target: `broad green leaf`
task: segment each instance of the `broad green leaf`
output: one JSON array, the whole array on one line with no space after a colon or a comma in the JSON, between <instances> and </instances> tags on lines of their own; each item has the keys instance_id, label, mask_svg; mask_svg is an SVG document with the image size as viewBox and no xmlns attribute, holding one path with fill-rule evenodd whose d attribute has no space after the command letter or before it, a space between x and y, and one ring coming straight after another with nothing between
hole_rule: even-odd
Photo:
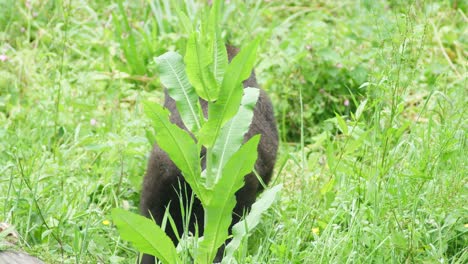
<instances>
[{"instance_id":1,"label":"broad green leaf","mask_svg":"<svg viewBox=\"0 0 468 264\"><path fill-rule=\"evenodd\" d=\"M248 173L252 172L257 156L257 147L260 139L260 135L256 135L244 144L229 160L223 169L223 175L213 187L213 197L205 205L205 218L204 235L200 243L197 258L197 263L211 263L215 256L218 248L224 243L228 236L228 228L232 221L232 212L236 203L235 192L239 190L244 184L244 178Z\"/></svg>"},{"instance_id":2,"label":"broad green leaf","mask_svg":"<svg viewBox=\"0 0 468 264\"><path fill-rule=\"evenodd\" d=\"M253 204L251 209L248 215L244 219L233 226L232 231L233 238L226 247L225 252L225 256L222 262L226 264L230 262L233 258L234 253L239 247L243 239L244 239L248 236L250 231L254 229L259 223L261 219L262 214L267 211L278 197L279 193L282 189L282 185L277 185L273 187L264 191L258 200Z\"/></svg>"},{"instance_id":3,"label":"broad green leaf","mask_svg":"<svg viewBox=\"0 0 468 264\"><path fill-rule=\"evenodd\" d=\"M191 21L189 17L184 12L180 11L178 13L177 11L178 18L179 20L182 25L183 30L186 32L183 32L189 35L192 34L193 30L193 26Z\"/></svg>"},{"instance_id":4,"label":"broad green leaf","mask_svg":"<svg viewBox=\"0 0 468 264\"><path fill-rule=\"evenodd\" d=\"M187 41L186 54L184 58L186 66L187 74L191 84L193 85L199 97L200 97L208 101L212 101L216 100L219 92L219 89L213 73L210 69L210 66L213 62L212 57L209 53L209 49L197 38L197 32L193 32Z\"/></svg>"},{"instance_id":5,"label":"broad green leaf","mask_svg":"<svg viewBox=\"0 0 468 264\"><path fill-rule=\"evenodd\" d=\"M255 61L257 45L259 41L257 40L241 50L228 66L224 76L218 99L215 103L210 103L208 109L208 114L209 118L200 131L199 139L202 144L207 147L211 147L218 136L223 125L237 113L242 97L242 82L250 76Z\"/></svg>"},{"instance_id":6,"label":"broad green leaf","mask_svg":"<svg viewBox=\"0 0 468 264\"><path fill-rule=\"evenodd\" d=\"M170 51L156 58L155 61L157 63L161 81L162 83L168 90L169 95L176 101L176 106L185 125L189 130L195 132L199 130L201 126L199 118L198 107L199 100L197 95L188 80L183 63L182 56L175 52Z\"/></svg>"},{"instance_id":7,"label":"broad green leaf","mask_svg":"<svg viewBox=\"0 0 468 264\"><path fill-rule=\"evenodd\" d=\"M152 147L155 141L156 143L156 139L154 131L148 129L147 131L146 129L146 137L148 141L148 142Z\"/></svg>"},{"instance_id":8,"label":"broad green leaf","mask_svg":"<svg viewBox=\"0 0 468 264\"><path fill-rule=\"evenodd\" d=\"M242 84L238 84L236 88L233 89L229 96L230 100L226 101L226 100L214 102L208 104L208 114L209 118L202 126L202 128L199 133L199 139L202 145L208 147L212 147L215 139L219 136L220 131L224 124L237 113L242 97L243 89Z\"/></svg>"},{"instance_id":9,"label":"broad green leaf","mask_svg":"<svg viewBox=\"0 0 468 264\"><path fill-rule=\"evenodd\" d=\"M329 192L332 191L335 185L335 179L333 178L329 180L320 190L321 195L324 195Z\"/></svg>"},{"instance_id":10,"label":"broad green leaf","mask_svg":"<svg viewBox=\"0 0 468 264\"><path fill-rule=\"evenodd\" d=\"M345 120L338 114L336 112L336 117L338 126L343 134L346 135L348 135L348 127Z\"/></svg>"},{"instance_id":11,"label":"broad green leaf","mask_svg":"<svg viewBox=\"0 0 468 264\"><path fill-rule=\"evenodd\" d=\"M208 175L213 175L212 179L207 179L207 185L208 187L215 183L220 178L223 167L230 158L241 146L244 140L244 136L249 129L253 116L254 109L258 99L259 93L259 88L246 88L244 91L244 95L239 110L235 116L222 128L220 133L214 144L207 161L207 168L212 169L212 173Z\"/></svg>"},{"instance_id":12,"label":"broad green leaf","mask_svg":"<svg viewBox=\"0 0 468 264\"><path fill-rule=\"evenodd\" d=\"M176 249L172 241L161 228L152 221L152 220L134 213L118 208L112 209L112 218L114 223L117 227L122 238L123 239L130 242L141 252L155 256L164 263L174 264L179 262Z\"/></svg>"},{"instance_id":13,"label":"broad green leaf","mask_svg":"<svg viewBox=\"0 0 468 264\"><path fill-rule=\"evenodd\" d=\"M181 171L184 176L184 179L189 183L196 195L202 197L203 195L196 179L200 176L201 170L199 156L200 148L189 134L188 132L171 123L169 119L169 112L161 106L150 102L143 102L145 114L152 120L154 129L156 133L156 141L160 148L166 152L174 163Z\"/></svg>"},{"instance_id":14,"label":"broad green leaf","mask_svg":"<svg viewBox=\"0 0 468 264\"><path fill-rule=\"evenodd\" d=\"M367 103L367 99L363 101L362 101L358 107L355 113L355 120L359 120L361 115L364 110Z\"/></svg>"},{"instance_id":15,"label":"broad green leaf","mask_svg":"<svg viewBox=\"0 0 468 264\"><path fill-rule=\"evenodd\" d=\"M220 25L219 20L220 15L222 14L219 1L213 1L213 5L210 11L208 29L211 40L210 50L213 58L212 71L213 72L218 85L221 85L223 80L225 71L228 64L228 60L226 48L223 40L221 36L219 25Z\"/></svg>"},{"instance_id":16,"label":"broad green leaf","mask_svg":"<svg viewBox=\"0 0 468 264\"><path fill-rule=\"evenodd\" d=\"M226 69L228 64L228 60L227 51L223 40L216 33L212 48L213 61L213 65L212 70L213 71L218 85L221 85L223 80Z\"/></svg>"},{"instance_id":17,"label":"broad green leaf","mask_svg":"<svg viewBox=\"0 0 468 264\"><path fill-rule=\"evenodd\" d=\"M211 10L213 7L213 5L207 6L209 5L205 5L205 8L201 9L200 12L199 16L200 18L200 22L197 26L198 31L203 41L206 41L203 43L208 43L211 41L210 28L212 28L210 25L211 21L210 20L210 16Z\"/></svg>"}]
</instances>

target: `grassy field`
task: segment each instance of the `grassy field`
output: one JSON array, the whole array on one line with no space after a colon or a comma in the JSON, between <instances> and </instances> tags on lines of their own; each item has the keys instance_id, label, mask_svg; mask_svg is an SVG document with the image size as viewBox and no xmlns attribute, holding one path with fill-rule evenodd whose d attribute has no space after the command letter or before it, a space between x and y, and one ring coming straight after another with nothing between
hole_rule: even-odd
<instances>
[{"instance_id":1,"label":"grassy field","mask_svg":"<svg viewBox=\"0 0 468 264\"><path fill-rule=\"evenodd\" d=\"M274 102L281 139L280 153L273 181L284 185L280 200L268 212L239 255L239 263L468 263L467 105L468 5L462 1L373 1L369 0L319 1L302 0L270 1L232 1L226 6L225 37L237 46L257 36L262 39L256 67L257 77ZM110 209L118 207L137 212L142 179L151 145L146 136L148 121L142 111L141 100L163 101L161 85L152 72L152 58L168 50L183 50L186 37L174 7L179 3L191 19L195 18L202 2L182 1L100 1L24 1L0 0L0 221L13 224L20 235L18 247L48 263L135 263L137 252L120 238L110 219Z\"/></svg>"}]
</instances>

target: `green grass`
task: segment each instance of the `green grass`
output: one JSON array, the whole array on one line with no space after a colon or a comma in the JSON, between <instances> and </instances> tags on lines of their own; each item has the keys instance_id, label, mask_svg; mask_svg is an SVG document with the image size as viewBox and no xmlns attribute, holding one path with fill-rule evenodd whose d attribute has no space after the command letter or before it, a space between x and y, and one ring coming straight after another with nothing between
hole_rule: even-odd
<instances>
[{"instance_id":1,"label":"green grass","mask_svg":"<svg viewBox=\"0 0 468 264\"><path fill-rule=\"evenodd\" d=\"M468 48L467 5L461 1L324 1L267 1L261 4L232 2L230 15L226 17L226 34L236 45L257 35L264 38L258 57L257 76L274 101L282 142L274 181L285 185L280 200L263 220L239 256L240 263L462 263L468 262L467 151L467 52ZM6 60L0 60L0 221L13 224L20 235L19 247L49 263L135 263L136 253L129 244L121 241L115 228L110 223L110 209L118 206L137 212L141 182L151 145L144 132L148 125L140 103L144 99L162 101L161 87L150 74L149 60L166 50L183 47L185 36L174 11L156 6L152 10L144 0L130 5L123 1L124 12L113 1L30 1L30 7L23 1L0 0L0 54ZM153 14L170 14L174 15L168 20L155 19ZM133 33L125 32L124 14ZM153 26L159 24L164 30L158 30ZM118 25L123 34L116 34Z\"/></svg>"}]
</instances>

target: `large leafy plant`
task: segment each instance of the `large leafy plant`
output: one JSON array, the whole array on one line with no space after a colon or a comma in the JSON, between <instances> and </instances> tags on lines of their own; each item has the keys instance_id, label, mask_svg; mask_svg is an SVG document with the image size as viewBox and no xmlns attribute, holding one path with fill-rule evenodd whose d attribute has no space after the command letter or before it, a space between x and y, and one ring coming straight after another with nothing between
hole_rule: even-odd
<instances>
[{"instance_id":1,"label":"large leafy plant","mask_svg":"<svg viewBox=\"0 0 468 264\"><path fill-rule=\"evenodd\" d=\"M187 131L171 123L169 119L170 112L161 106L150 102L144 102L145 112L152 122L155 133L154 137L158 145L165 151L180 170L196 196L201 202L205 211L204 235L197 240L191 252L195 263L211 263L215 257L218 249L228 238L228 229L232 221L232 213L236 203L235 193L244 185L244 176L253 171L257 155L257 147L261 135L254 136L243 144L245 134L248 130L253 116L253 111L259 95L259 90L255 88L243 88L242 81L248 78L254 65L258 40L246 45L229 64L225 45L221 39L217 21L221 11L216 0L208 16L203 19L199 30L195 31L186 25L190 35L187 43L185 57L176 52L168 52L155 59L162 84L167 88L169 95L176 101L176 105ZM181 263L176 248L161 228L148 219L116 208L113 212L113 218L123 238L132 242L141 252L153 255L165 263ZM227 246L224 262L233 262L233 255L243 238L248 235L248 230L256 226L262 212L270 206L281 187L277 186L265 192L262 197L254 204L250 213L245 219L234 226L232 242ZM200 152L203 147L206 148L206 168L202 171ZM204 117L199 98L208 101L208 116Z\"/></svg>"}]
</instances>

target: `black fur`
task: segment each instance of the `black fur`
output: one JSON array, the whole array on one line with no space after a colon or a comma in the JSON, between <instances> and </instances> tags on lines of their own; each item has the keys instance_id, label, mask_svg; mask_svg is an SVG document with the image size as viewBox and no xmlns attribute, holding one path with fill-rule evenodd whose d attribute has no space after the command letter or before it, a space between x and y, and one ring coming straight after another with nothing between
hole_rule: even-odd
<instances>
[{"instance_id":1,"label":"black fur","mask_svg":"<svg viewBox=\"0 0 468 264\"><path fill-rule=\"evenodd\" d=\"M141 213L148 218L151 214L159 225L161 224L166 208L170 204L170 213L176 224L179 235L183 233L182 217L179 202L179 193L184 199L191 196L191 190L178 169L166 154L156 143L148 162L147 172L144 178L140 206ZM244 83L244 87L256 87L260 89L260 95L254 111L252 123L244 138L244 142L256 134L261 134L261 139L258 148L258 158L255 165L255 170L266 184L270 181L275 163L278 146L278 134L272 104L266 93L258 87L254 71ZM236 194L237 203L234 210L232 226L239 221L245 210L249 210L251 206L255 201L257 193L263 189L253 172L245 176L245 185ZM195 225L198 225L199 236L203 236L204 212L200 201L195 199L190 220L189 231L195 234ZM186 129L176 108L175 102L165 90L165 107L171 111L170 121L182 128ZM176 245L178 243L177 238L171 227L167 223L166 232ZM227 46L229 61L237 54L238 50L231 46ZM144 255L141 263L150 264L155 262L152 256ZM220 261L223 254L223 246L217 254L216 261ZM207 106L206 101L200 101L206 116ZM179 186L187 192L181 192Z\"/></svg>"}]
</instances>

